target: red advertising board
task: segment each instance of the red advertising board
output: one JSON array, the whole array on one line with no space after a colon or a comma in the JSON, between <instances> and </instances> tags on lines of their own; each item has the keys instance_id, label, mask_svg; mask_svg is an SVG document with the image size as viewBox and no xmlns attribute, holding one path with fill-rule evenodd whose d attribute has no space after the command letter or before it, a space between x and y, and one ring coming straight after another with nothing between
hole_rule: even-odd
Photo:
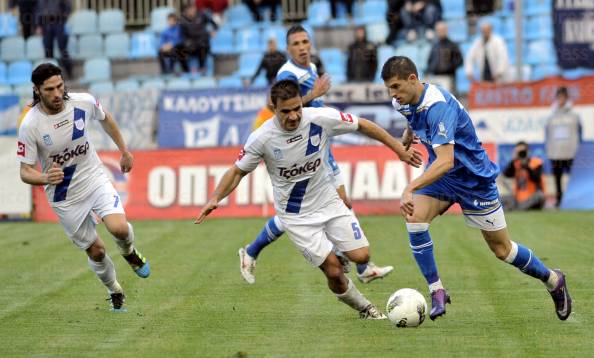
<instances>
[{"instance_id":1,"label":"red advertising board","mask_svg":"<svg viewBox=\"0 0 594 358\"><path fill-rule=\"evenodd\" d=\"M124 203L127 215L131 220L154 219L189 219L195 217L208 199L216 184L229 166L233 163L239 154L240 148L216 148L212 149L193 149L138 151L133 153L135 160L133 171L126 175L122 175L118 166L119 152L101 152L100 156ZM333 149L333 154L341 166L346 186L357 213L362 215L377 214L399 214L399 199L402 191L413 177L420 175L423 169L414 169L400 161L391 151L382 146L365 146L361 147L337 147ZM257 170L245 177L234 193L213 212L212 217L239 217L270 216L275 212L272 204L272 189L268 175L262 164ZM34 216L35 221L57 221L56 217L49 206L42 188L37 186L34 190L35 211ZM486 149L494 161L495 145L486 145Z\"/></svg>"}]
</instances>

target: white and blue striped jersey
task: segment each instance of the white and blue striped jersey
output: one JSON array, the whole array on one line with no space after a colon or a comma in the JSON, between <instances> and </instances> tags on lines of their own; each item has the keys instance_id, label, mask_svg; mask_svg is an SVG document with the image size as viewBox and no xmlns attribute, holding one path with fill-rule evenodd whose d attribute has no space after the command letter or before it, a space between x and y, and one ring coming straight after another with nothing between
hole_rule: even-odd
<instances>
[{"instance_id":1,"label":"white and blue striped jersey","mask_svg":"<svg viewBox=\"0 0 594 358\"><path fill-rule=\"evenodd\" d=\"M276 81L289 79L298 83L300 87L300 93L302 97L308 95L313 89L315 81L318 78L316 65L311 62L308 68L300 66L291 60L289 60L280 68L277 74ZM304 107L324 107L323 98L319 97L312 100L308 103L304 103Z\"/></svg>"},{"instance_id":2,"label":"white and blue striped jersey","mask_svg":"<svg viewBox=\"0 0 594 358\"><path fill-rule=\"evenodd\" d=\"M428 168L436 158L434 148L446 144L454 144L454 167L444 176L449 180L470 186L494 181L499 173L499 167L489 159L478 138L472 122L467 112L459 101L443 88L429 84L424 84L424 90L418 103L414 105L400 105L394 98L393 105L398 111L407 118L408 124L427 149L429 156Z\"/></svg>"},{"instance_id":3,"label":"white and blue striped jersey","mask_svg":"<svg viewBox=\"0 0 594 358\"><path fill-rule=\"evenodd\" d=\"M34 165L40 160L42 172L48 171L54 162L58 164L64 172L64 180L59 185L45 185L45 192L51 206L68 205L88 197L89 193L100 185L110 181L103 171L102 164L92 144L87 136L86 127L91 120L105 120L105 114L99 102L91 94L81 93L69 93L70 98L64 102L65 107L59 114L49 115L42 111L39 104L33 107L24 118L19 129L17 159L23 163Z\"/></svg>"},{"instance_id":4,"label":"white and blue striped jersey","mask_svg":"<svg viewBox=\"0 0 594 358\"><path fill-rule=\"evenodd\" d=\"M358 129L359 119L355 115L340 112L335 109L326 108L303 108L301 121L299 126L296 130L289 132L282 129L276 117L268 121L250 135L235 164L240 169L245 172L252 172L263 159L272 182L275 206L278 215L303 214L314 211L326 205L332 200L339 200L338 196L324 163L328 161L328 154L329 138L336 135L353 132Z\"/></svg>"}]
</instances>

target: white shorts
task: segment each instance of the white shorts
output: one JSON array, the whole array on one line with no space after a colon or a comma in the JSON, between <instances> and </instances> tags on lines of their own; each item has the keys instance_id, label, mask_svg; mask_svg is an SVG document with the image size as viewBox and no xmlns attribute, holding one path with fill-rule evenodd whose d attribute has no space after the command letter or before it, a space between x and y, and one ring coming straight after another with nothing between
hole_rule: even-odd
<instances>
[{"instance_id":1,"label":"white shorts","mask_svg":"<svg viewBox=\"0 0 594 358\"><path fill-rule=\"evenodd\" d=\"M354 213L348 209L337 196L329 205L314 212L301 215L290 215L284 214L278 215L290 239L311 265L319 267L327 258L334 246L342 252L346 252L369 246L368 241Z\"/></svg>"},{"instance_id":2,"label":"white shorts","mask_svg":"<svg viewBox=\"0 0 594 358\"><path fill-rule=\"evenodd\" d=\"M498 209L489 213L485 214L470 214L464 213L466 225L473 228L477 228L481 230L488 231L497 231L506 228L506 222L504 214L503 207L500 205Z\"/></svg>"},{"instance_id":3,"label":"white shorts","mask_svg":"<svg viewBox=\"0 0 594 358\"><path fill-rule=\"evenodd\" d=\"M96 188L84 201L62 205L54 206L53 209L56 214L68 237L76 246L83 250L87 249L97 240L96 226L98 222L96 216L102 218L111 214L125 214L119 195L110 181Z\"/></svg>"}]
</instances>

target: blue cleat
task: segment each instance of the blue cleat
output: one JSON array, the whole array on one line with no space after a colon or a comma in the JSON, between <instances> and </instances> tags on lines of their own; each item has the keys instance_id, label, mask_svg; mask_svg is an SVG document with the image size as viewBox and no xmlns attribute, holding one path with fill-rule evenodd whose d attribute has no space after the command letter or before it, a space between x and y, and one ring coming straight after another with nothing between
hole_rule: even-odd
<instances>
[{"instance_id":1,"label":"blue cleat","mask_svg":"<svg viewBox=\"0 0 594 358\"><path fill-rule=\"evenodd\" d=\"M445 315L446 311L446 306L445 308L446 303L451 303L450 297L444 289L439 289L431 293L432 301L432 307L430 313L430 319L433 320L440 316Z\"/></svg>"},{"instance_id":2,"label":"blue cleat","mask_svg":"<svg viewBox=\"0 0 594 358\"><path fill-rule=\"evenodd\" d=\"M128 263L129 263L132 268L137 275L142 278L147 278L150 274L150 266L148 261L135 247L130 255L123 256Z\"/></svg>"},{"instance_id":3,"label":"blue cleat","mask_svg":"<svg viewBox=\"0 0 594 358\"><path fill-rule=\"evenodd\" d=\"M110 298L106 299L111 302L111 307L110 311L116 313L126 313L127 309L124 307L125 297L124 293L119 292L121 293L114 293L110 294Z\"/></svg>"},{"instance_id":4,"label":"blue cleat","mask_svg":"<svg viewBox=\"0 0 594 358\"><path fill-rule=\"evenodd\" d=\"M555 289L549 292L554 302L555 306L556 314L560 320L566 320L571 313L572 309L572 301L567 289L565 276L563 272L558 269L552 270L558 275L559 279L558 283Z\"/></svg>"}]
</instances>

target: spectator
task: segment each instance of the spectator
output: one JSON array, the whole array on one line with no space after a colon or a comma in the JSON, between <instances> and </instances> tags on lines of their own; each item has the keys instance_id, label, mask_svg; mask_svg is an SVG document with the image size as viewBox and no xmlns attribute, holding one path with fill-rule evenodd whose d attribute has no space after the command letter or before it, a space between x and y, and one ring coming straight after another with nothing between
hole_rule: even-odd
<instances>
[{"instance_id":1,"label":"spectator","mask_svg":"<svg viewBox=\"0 0 594 358\"><path fill-rule=\"evenodd\" d=\"M176 14L170 13L167 18L168 26L160 35L159 52L159 61L162 73L165 74L173 73L176 61L179 61L182 55L183 47L182 43L181 30L180 26L178 22L178 18Z\"/></svg>"},{"instance_id":2,"label":"spectator","mask_svg":"<svg viewBox=\"0 0 594 358\"><path fill-rule=\"evenodd\" d=\"M67 48L68 40L68 36L65 31L65 25L72 8L70 0L45 0L38 3L36 18L37 32L43 34L43 42L46 58L54 58L54 41L57 41L61 56L60 63L65 70L68 77L72 77L72 65Z\"/></svg>"},{"instance_id":3,"label":"spectator","mask_svg":"<svg viewBox=\"0 0 594 358\"><path fill-rule=\"evenodd\" d=\"M481 37L476 39L473 43L465 60L465 71L467 76L471 81L474 80L475 68L480 75L479 79L480 81L500 83L506 81L509 70L509 58L506 43L500 36L492 33L492 24L487 20L482 20L480 24Z\"/></svg>"},{"instance_id":4,"label":"spectator","mask_svg":"<svg viewBox=\"0 0 594 358\"><path fill-rule=\"evenodd\" d=\"M544 179L542 173L542 167L543 163L541 159L536 157L530 157L528 145L526 142L522 141L517 143L514 151L512 160L504 171L504 176L515 179L514 188L514 200L511 201L510 209L521 210L542 209L545 202L544 187Z\"/></svg>"},{"instance_id":5,"label":"spectator","mask_svg":"<svg viewBox=\"0 0 594 358\"><path fill-rule=\"evenodd\" d=\"M353 6L353 0L330 0L331 10L331 14L333 19L337 18L337 14L338 2L341 2L345 4L347 15L349 20L352 20Z\"/></svg>"},{"instance_id":6,"label":"spectator","mask_svg":"<svg viewBox=\"0 0 594 358\"><path fill-rule=\"evenodd\" d=\"M424 34L431 39L433 30L437 21L441 20L441 5L439 0L407 0L400 12L400 17L404 27L409 32L413 31L420 35Z\"/></svg>"},{"instance_id":7,"label":"spectator","mask_svg":"<svg viewBox=\"0 0 594 358\"><path fill-rule=\"evenodd\" d=\"M210 51L210 42L211 34L208 27L209 23L215 30L219 27L206 12L197 10L195 4L190 3L185 6L183 12L180 23L182 39L182 49L180 61L184 72L190 72L188 61L188 57L197 57L198 60L199 72L203 74L206 72L206 64L207 56Z\"/></svg>"},{"instance_id":8,"label":"spectator","mask_svg":"<svg viewBox=\"0 0 594 358\"><path fill-rule=\"evenodd\" d=\"M494 12L495 4L495 0L473 0L471 1L472 5L472 14L475 15L482 16L490 14Z\"/></svg>"},{"instance_id":9,"label":"spectator","mask_svg":"<svg viewBox=\"0 0 594 358\"><path fill-rule=\"evenodd\" d=\"M347 80L350 82L373 82L377 68L377 49L375 45L367 40L366 35L366 31L364 27L357 27L355 34L355 40L349 47L348 51L347 74Z\"/></svg>"},{"instance_id":10,"label":"spectator","mask_svg":"<svg viewBox=\"0 0 594 358\"><path fill-rule=\"evenodd\" d=\"M386 16L386 20L389 26L390 31L386 39L386 44L391 45L397 38L399 33L403 28L403 23L400 14L405 4L406 0L388 0L388 10Z\"/></svg>"},{"instance_id":11,"label":"spectator","mask_svg":"<svg viewBox=\"0 0 594 358\"><path fill-rule=\"evenodd\" d=\"M220 25L222 21L222 16L225 10L228 6L228 0L195 0L196 8L200 11L209 11L212 15L213 21Z\"/></svg>"},{"instance_id":12,"label":"spectator","mask_svg":"<svg viewBox=\"0 0 594 358\"><path fill-rule=\"evenodd\" d=\"M262 7L269 7L270 11L270 21L272 22L276 21L277 10L280 4L280 0L243 0L250 10L256 22L261 22L263 19L262 15L260 12Z\"/></svg>"},{"instance_id":13,"label":"spectator","mask_svg":"<svg viewBox=\"0 0 594 358\"><path fill-rule=\"evenodd\" d=\"M9 7L15 15L18 10L19 21L21 25L21 30L22 36L26 39L35 33L35 14L37 6L37 0L10 0Z\"/></svg>"},{"instance_id":14,"label":"spectator","mask_svg":"<svg viewBox=\"0 0 594 358\"><path fill-rule=\"evenodd\" d=\"M448 76L452 82L452 84L455 84L455 78L456 70L463 62L459 46L448 38L448 29L446 23L441 21L436 24L435 30L437 35L437 40L434 44L430 52L428 63L427 71L429 74L436 75Z\"/></svg>"},{"instance_id":15,"label":"spectator","mask_svg":"<svg viewBox=\"0 0 594 358\"><path fill-rule=\"evenodd\" d=\"M272 37L268 39L268 51L264 55L258 68L256 72L252 77L250 83L253 83L263 69L266 73L266 77L268 84L272 84L274 81L278 72L278 71L287 60L286 55L278 50L277 47L276 39Z\"/></svg>"},{"instance_id":16,"label":"spectator","mask_svg":"<svg viewBox=\"0 0 594 358\"><path fill-rule=\"evenodd\" d=\"M563 193L562 188L562 177L564 172L570 172L574 158L581 140L581 135L582 129L579 116L572 109L572 104L569 98L567 87L559 87L556 93L556 100L553 106L553 113L548 119L545 128L545 137L546 153L551 163L556 185L556 207L560 205Z\"/></svg>"}]
</instances>

